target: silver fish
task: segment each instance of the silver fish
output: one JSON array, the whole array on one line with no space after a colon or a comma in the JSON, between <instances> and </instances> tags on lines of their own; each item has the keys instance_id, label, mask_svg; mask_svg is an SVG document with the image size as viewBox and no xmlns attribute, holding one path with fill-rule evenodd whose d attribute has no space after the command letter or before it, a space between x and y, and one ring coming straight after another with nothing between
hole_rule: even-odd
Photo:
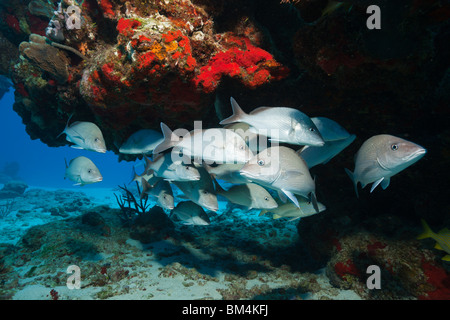
<instances>
[{"instance_id":1,"label":"silver fish","mask_svg":"<svg viewBox=\"0 0 450 320\"><path fill-rule=\"evenodd\" d=\"M187 165L181 162L173 162L172 158L171 153L167 153L163 154L154 155L153 161L144 155L145 160L146 164L145 171L148 174L153 173L157 177L159 177L169 181L183 181L200 180L200 174L197 168L191 165Z\"/></svg>"},{"instance_id":2,"label":"silver fish","mask_svg":"<svg viewBox=\"0 0 450 320\"><path fill-rule=\"evenodd\" d=\"M178 219L184 222L185 225L210 225L210 220L208 216L201 206L191 201L184 201L178 203L176 207L172 210L171 217L173 218L174 216Z\"/></svg>"},{"instance_id":3,"label":"silver fish","mask_svg":"<svg viewBox=\"0 0 450 320\"><path fill-rule=\"evenodd\" d=\"M172 189L169 182L162 180L157 181L155 185L153 186L146 180L142 178L141 183L142 187L141 196L142 199L144 194L149 195L157 199L157 205L162 208L170 210L174 209L174 198Z\"/></svg>"},{"instance_id":4,"label":"silver fish","mask_svg":"<svg viewBox=\"0 0 450 320\"><path fill-rule=\"evenodd\" d=\"M271 141L279 142L283 142L296 145L305 145L322 146L324 141L318 129L311 119L305 114L297 109L284 107L260 107L247 114L242 110L235 100L231 97L231 103L233 112L232 116L221 121L221 125L229 124L235 122L244 122L250 125L255 132L269 137Z\"/></svg>"},{"instance_id":5,"label":"silver fish","mask_svg":"<svg viewBox=\"0 0 450 320\"><path fill-rule=\"evenodd\" d=\"M302 158L292 149L282 146L276 146L264 150L251 159L240 171L241 174L254 182L275 190L279 191L279 195L284 198L286 195L299 208L299 204L294 194L299 195L311 200L317 212L319 211L315 194L315 183L310 174L308 167Z\"/></svg>"},{"instance_id":6,"label":"silver fish","mask_svg":"<svg viewBox=\"0 0 450 320\"><path fill-rule=\"evenodd\" d=\"M102 181L103 179L102 175L97 167L90 159L83 156L79 156L71 160L68 165L66 161L66 166L65 177L75 182L75 185L80 185L82 186L86 184L90 184Z\"/></svg>"},{"instance_id":7,"label":"silver fish","mask_svg":"<svg viewBox=\"0 0 450 320\"><path fill-rule=\"evenodd\" d=\"M282 203L280 202L278 207L274 209L263 209L260 214L260 216L268 212L273 213L273 219L286 218L292 218L288 221L293 221L297 219L307 217L319 213L327 209L322 203L318 202L318 208L319 208L318 212L314 208L311 202L307 200L302 197L297 197L299 204L299 208L294 204L290 202L286 203Z\"/></svg>"},{"instance_id":8,"label":"silver fish","mask_svg":"<svg viewBox=\"0 0 450 320\"><path fill-rule=\"evenodd\" d=\"M242 122L238 122L234 123L228 124L224 126L225 129L232 130L242 137L245 141L252 153L255 154L263 150L268 147L268 141L266 136L259 135L254 132L251 128L249 124Z\"/></svg>"},{"instance_id":9,"label":"silver fish","mask_svg":"<svg viewBox=\"0 0 450 320\"><path fill-rule=\"evenodd\" d=\"M273 209L279 206L277 203L266 189L259 185L254 183L249 183L231 186L228 190L224 190L216 180L215 182L216 190L216 194L227 198L230 202L244 206L250 209L254 208L257 209Z\"/></svg>"},{"instance_id":10,"label":"silver fish","mask_svg":"<svg viewBox=\"0 0 450 320\"><path fill-rule=\"evenodd\" d=\"M373 183L370 192L371 192L380 184L383 189L386 189L389 185L391 177L413 164L423 157L426 153L426 149L412 142L390 135L383 134L376 135L366 140L362 145L356 155L355 160L355 167L354 172L345 169L354 184L356 194L358 195L358 183L361 183L363 189L368 183Z\"/></svg>"},{"instance_id":11,"label":"silver fish","mask_svg":"<svg viewBox=\"0 0 450 320\"><path fill-rule=\"evenodd\" d=\"M172 183L176 185L185 195L188 198L195 203L209 210L214 211L218 211L218 204L217 197L215 193L214 185L211 177L207 171L202 167L197 167L198 171L200 174L200 179L196 181L173 181Z\"/></svg>"},{"instance_id":12,"label":"silver fish","mask_svg":"<svg viewBox=\"0 0 450 320\"><path fill-rule=\"evenodd\" d=\"M203 165L206 170L213 176L218 179L224 180L230 183L237 184L242 184L247 183L250 181L241 175L239 171L245 164L220 164L216 166L211 166L205 163Z\"/></svg>"},{"instance_id":13,"label":"silver fish","mask_svg":"<svg viewBox=\"0 0 450 320\"><path fill-rule=\"evenodd\" d=\"M351 135L348 131L335 121L331 119L324 117L312 117L311 119L318 129L324 141L331 141L347 139Z\"/></svg>"},{"instance_id":14,"label":"silver fish","mask_svg":"<svg viewBox=\"0 0 450 320\"><path fill-rule=\"evenodd\" d=\"M182 153L184 157L199 159L208 163L246 163L253 155L246 144L243 138L232 130L228 130L223 128L199 129L195 129L181 137L176 134L165 124L161 122L161 129L165 140L154 149L154 153L160 153L170 148L175 147L172 152L172 157L178 157L178 154Z\"/></svg>"},{"instance_id":15,"label":"silver fish","mask_svg":"<svg viewBox=\"0 0 450 320\"><path fill-rule=\"evenodd\" d=\"M101 131L97 125L91 122L85 122L77 121L69 125L71 116L68 121L64 130L59 136L64 133L66 134L66 140L74 144L72 148L82 149L99 152L100 153L105 153L107 150L104 138Z\"/></svg>"},{"instance_id":16,"label":"silver fish","mask_svg":"<svg viewBox=\"0 0 450 320\"><path fill-rule=\"evenodd\" d=\"M162 134L160 132L150 129L142 129L132 134L127 140L123 143L119 150L120 153L127 154L147 154L152 152L156 146L162 142L163 138Z\"/></svg>"},{"instance_id":17,"label":"silver fish","mask_svg":"<svg viewBox=\"0 0 450 320\"><path fill-rule=\"evenodd\" d=\"M305 146L296 152L304 159L310 169L313 167L320 164L325 164L328 162L348 146L355 140L356 136L355 135L351 135L348 137L340 140L326 141L324 146L320 147L309 146Z\"/></svg>"}]
</instances>

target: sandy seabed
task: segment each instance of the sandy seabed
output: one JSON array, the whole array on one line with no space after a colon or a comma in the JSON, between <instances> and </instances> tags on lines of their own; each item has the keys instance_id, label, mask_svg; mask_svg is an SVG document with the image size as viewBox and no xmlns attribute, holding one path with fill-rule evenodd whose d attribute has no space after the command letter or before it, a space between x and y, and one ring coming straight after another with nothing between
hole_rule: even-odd
<instances>
[{"instance_id":1,"label":"sandy seabed","mask_svg":"<svg viewBox=\"0 0 450 320\"><path fill-rule=\"evenodd\" d=\"M330 283L323 269L312 270L307 254L303 251L299 242L296 226L298 222L285 219L273 220L270 214L259 216L259 210L247 210L230 204L220 197L218 213L208 212L212 223L207 226L193 226L175 222L173 231L160 239L145 244L130 237L130 228L123 226L118 214L119 208L114 195L120 193L118 189L88 187L80 189L58 189L30 187L22 197L15 198L13 209L9 215L0 220L0 274L2 282L0 297L4 299L23 300L97 300L101 299L140 300L194 300L198 299L215 300L252 300L256 299L277 300L317 300L321 299L344 300L360 300L360 296L353 291L334 288ZM74 265L79 268L80 289L69 289L67 282L73 280L73 273L67 273L67 268ZM100 224L86 224L82 217L89 212L95 212Z\"/></svg>"}]
</instances>

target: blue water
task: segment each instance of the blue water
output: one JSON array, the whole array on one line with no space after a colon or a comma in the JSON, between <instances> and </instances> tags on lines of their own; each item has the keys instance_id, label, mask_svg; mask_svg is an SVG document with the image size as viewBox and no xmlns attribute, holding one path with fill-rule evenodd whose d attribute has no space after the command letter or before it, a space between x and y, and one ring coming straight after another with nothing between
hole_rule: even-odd
<instances>
[{"instance_id":1,"label":"blue water","mask_svg":"<svg viewBox=\"0 0 450 320\"><path fill-rule=\"evenodd\" d=\"M96 153L96 152L75 149L67 146L54 148L48 146L39 140L31 140L25 130L25 126L22 122L21 118L12 108L14 101L14 90L10 87L10 91L6 93L0 101L0 145L2 149L0 159L0 172L6 163L16 161L20 166L18 176L30 186L36 186L62 188L72 188L73 182L64 178L65 170L65 158L69 161L74 158L82 155L88 157L96 164L103 176L103 181L98 183L81 187L73 187L82 190L86 188L113 187L130 181L133 163L121 161L119 164L117 155L110 151L105 154Z\"/></svg>"}]
</instances>

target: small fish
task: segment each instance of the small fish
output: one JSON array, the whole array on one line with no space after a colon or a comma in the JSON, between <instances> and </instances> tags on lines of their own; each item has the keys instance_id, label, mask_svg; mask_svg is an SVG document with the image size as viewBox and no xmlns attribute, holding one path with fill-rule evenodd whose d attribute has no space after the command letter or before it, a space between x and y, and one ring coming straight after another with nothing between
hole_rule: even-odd
<instances>
[{"instance_id":1,"label":"small fish","mask_svg":"<svg viewBox=\"0 0 450 320\"><path fill-rule=\"evenodd\" d=\"M206 170L213 176L218 179L224 180L230 183L237 184L242 184L247 183L250 181L241 175L239 171L245 164L220 164L216 166L211 166L205 163L203 165Z\"/></svg>"},{"instance_id":2,"label":"small fish","mask_svg":"<svg viewBox=\"0 0 450 320\"><path fill-rule=\"evenodd\" d=\"M162 208L170 210L174 209L174 198L172 189L169 182L162 180L157 181L153 187L146 179L142 178L141 183L142 186L141 199L145 193L146 194L151 196L157 198L157 204Z\"/></svg>"},{"instance_id":3,"label":"small fish","mask_svg":"<svg viewBox=\"0 0 450 320\"><path fill-rule=\"evenodd\" d=\"M66 140L72 143L74 143L73 148L82 149L93 151L101 153L105 153L107 150L104 138L101 131L97 125L91 122L85 122L77 121L69 125L70 120L72 116L71 116L68 121L64 130L59 136L64 133L66 134Z\"/></svg>"},{"instance_id":4,"label":"small fish","mask_svg":"<svg viewBox=\"0 0 450 320\"><path fill-rule=\"evenodd\" d=\"M167 125L161 122L161 129L163 133L164 139L154 150L154 153L160 153L166 150L175 147L171 153L176 157L181 151L184 157L193 158L196 160L200 159L208 163L246 163L253 155L246 144L243 138L232 130L228 130L223 128L199 129L195 129L182 137L177 136Z\"/></svg>"},{"instance_id":5,"label":"small fish","mask_svg":"<svg viewBox=\"0 0 450 320\"><path fill-rule=\"evenodd\" d=\"M296 194L311 200L316 211L319 212L319 210L315 194L315 182L312 178L305 162L295 151L287 147L281 146L276 146L264 150L251 159L240 171L241 175L256 183L278 191L280 197L284 199L286 196L299 208L299 204L294 194Z\"/></svg>"},{"instance_id":6,"label":"small fish","mask_svg":"<svg viewBox=\"0 0 450 320\"><path fill-rule=\"evenodd\" d=\"M218 204L217 197L215 193L214 185L211 177L209 173L202 167L197 167L198 171L200 174L200 179L196 181L173 181L172 183L180 189L184 194L188 198L195 203L209 210L214 211L218 211Z\"/></svg>"},{"instance_id":7,"label":"small fish","mask_svg":"<svg viewBox=\"0 0 450 320\"><path fill-rule=\"evenodd\" d=\"M215 182L216 190L216 194L227 198L230 202L244 206L250 209L273 209L279 206L277 203L266 189L259 185L254 183L249 183L231 186L228 190L224 190L216 180Z\"/></svg>"},{"instance_id":8,"label":"small fish","mask_svg":"<svg viewBox=\"0 0 450 320\"><path fill-rule=\"evenodd\" d=\"M162 179L163 178L156 177L152 171L148 174L147 173L144 169L144 171L141 175L137 174L135 169L133 166L132 170L132 174L131 181L128 183L136 182L140 184L141 184L141 180L144 179L152 185L157 184L155 183Z\"/></svg>"},{"instance_id":9,"label":"small fish","mask_svg":"<svg viewBox=\"0 0 450 320\"><path fill-rule=\"evenodd\" d=\"M296 145L305 145L322 146L324 141L318 129L311 119L307 115L296 109L284 107L260 107L247 114L242 110L235 100L231 97L231 103L233 112L232 116L221 121L220 124L224 125L236 122L243 122L249 124L256 133L268 136L271 141L279 142L283 142Z\"/></svg>"},{"instance_id":10,"label":"small fish","mask_svg":"<svg viewBox=\"0 0 450 320\"><path fill-rule=\"evenodd\" d=\"M183 201L178 203L176 207L172 210L171 217L175 216L177 218L182 221L186 225L210 225L210 220L208 216L202 207L195 203L191 201Z\"/></svg>"},{"instance_id":11,"label":"small fish","mask_svg":"<svg viewBox=\"0 0 450 320\"><path fill-rule=\"evenodd\" d=\"M185 181L200 180L200 174L197 168L191 165L187 165L180 162L173 162L171 153L166 153L162 154L154 155L153 161L144 155L145 160L146 164L145 171L148 174L153 173L157 177L163 178L168 181Z\"/></svg>"},{"instance_id":12,"label":"small fish","mask_svg":"<svg viewBox=\"0 0 450 320\"><path fill-rule=\"evenodd\" d=\"M426 149L414 143L391 135L382 134L373 136L365 141L357 153L355 159L355 166L354 173L345 168L347 173L353 182L356 194L358 197L358 183L361 183L363 189L368 183L373 183L370 192L372 192L380 183L383 190L389 186L390 178L416 162L425 155Z\"/></svg>"},{"instance_id":13,"label":"small fish","mask_svg":"<svg viewBox=\"0 0 450 320\"><path fill-rule=\"evenodd\" d=\"M351 134L349 137L341 140L325 141L325 145L321 147L305 146L296 152L305 160L309 168L313 167L320 164L325 164L329 162L333 158L348 146L355 140L356 136Z\"/></svg>"},{"instance_id":14,"label":"small fish","mask_svg":"<svg viewBox=\"0 0 450 320\"><path fill-rule=\"evenodd\" d=\"M132 134L127 140L123 143L119 150L120 153L125 154L148 154L152 152L156 146L162 142L163 138L162 134L160 132L150 129L142 129Z\"/></svg>"},{"instance_id":15,"label":"small fish","mask_svg":"<svg viewBox=\"0 0 450 320\"><path fill-rule=\"evenodd\" d=\"M445 261L450 261L450 230L446 228L443 229L436 233L433 232L425 221L425 220L421 219L422 224L424 231L421 235L420 235L416 238L419 239L431 238L437 242L435 246L435 249L442 250L446 252L447 254L441 259Z\"/></svg>"},{"instance_id":16,"label":"small fish","mask_svg":"<svg viewBox=\"0 0 450 320\"><path fill-rule=\"evenodd\" d=\"M286 203L278 203L278 207L274 209L265 209L261 211L260 216L268 212L273 213L273 219L286 218L292 218L288 221L293 221L297 219L307 217L319 213L327 209L322 203L318 202L319 212L317 212L311 202L307 200L302 197L296 197L300 206L298 207L294 204L290 202Z\"/></svg>"},{"instance_id":17,"label":"small fish","mask_svg":"<svg viewBox=\"0 0 450 320\"><path fill-rule=\"evenodd\" d=\"M90 184L102 181L103 179L102 175L97 167L90 159L83 156L80 156L73 159L67 164L66 160L66 166L65 177L77 183L73 184L82 186L86 184Z\"/></svg>"}]
</instances>

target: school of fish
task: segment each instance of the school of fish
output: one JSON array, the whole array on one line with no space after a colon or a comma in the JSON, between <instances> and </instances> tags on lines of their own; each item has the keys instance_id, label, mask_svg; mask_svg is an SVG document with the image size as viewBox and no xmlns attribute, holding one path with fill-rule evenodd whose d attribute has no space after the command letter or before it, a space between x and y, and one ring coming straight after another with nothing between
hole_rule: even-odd
<instances>
[{"instance_id":1,"label":"school of fish","mask_svg":"<svg viewBox=\"0 0 450 320\"><path fill-rule=\"evenodd\" d=\"M140 197L152 197L160 207L171 211L170 217L185 224L194 225L209 225L210 221L204 209L218 211L218 195L234 204L251 209L261 209L261 215L271 212L274 219L282 218L299 219L319 213L327 208L316 198L316 183L310 172L311 167L325 164L351 144L357 138L336 122L325 117L310 117L297 109L285 107L260 107L247 114L243 111L234 98L230 98L232 115L220 122L221 128L196 128L191 131L179 129L173 131L165 124L161 122L161 132L149 129L141 129L129 137L119 149L119 153L143 155L146 169L140 174L134 173L134 179L141 187ZM392 177L416 162L426 154L426 149L412 142L387 134L379 134L367 139L356 154L354 172L345 169L353 184L358 197L358 183L363 187L372 183L371 192L379 185L386 190ZM70 124L70 117L63 132L75 148L105 153L107 149L101 130L94 123L78 121ZM102 181L101 172L90 159L80 156L66 163L66 177L81 186ZM178 188L188 200L181 201L175 206L173 187ZM224 188L217 180L226 181L231 187ZM443 247L447 248L443 241L437 240Z\"/></svg>"}]
</instances>

